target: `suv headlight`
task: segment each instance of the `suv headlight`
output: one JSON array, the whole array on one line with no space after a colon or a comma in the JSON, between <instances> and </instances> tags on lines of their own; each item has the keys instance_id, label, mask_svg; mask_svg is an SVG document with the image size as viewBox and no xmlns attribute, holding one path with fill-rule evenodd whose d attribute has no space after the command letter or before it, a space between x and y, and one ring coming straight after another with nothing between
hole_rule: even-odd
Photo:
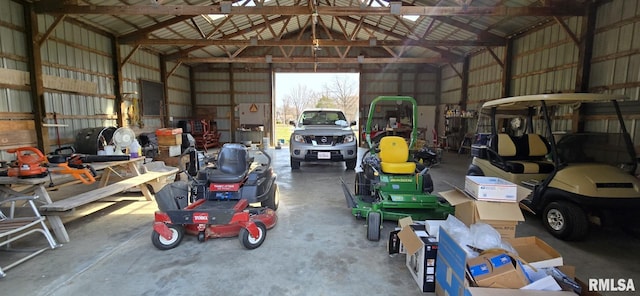
<instances>
[{"instance_id":1,"label":"suv headlight","mask_svg":"<svg viewBox=\"0 0 640 296\"><path fill-rule=\"evenodd\" d=\"M294 134L293 139L296 142L305 143L305 141L304 136L296 134Z\"/></svg>"},{"instance_id":2,"label":"suv headlight","mask_svg":"<svg viewBox=\"0 0 640 296\"><path fill-rule=\"evenodd\" d=\"M344 138L343 143L349 143L355 141L355 137L352 133L351 135L346 135Z\"/></svg>"}]
</instances>

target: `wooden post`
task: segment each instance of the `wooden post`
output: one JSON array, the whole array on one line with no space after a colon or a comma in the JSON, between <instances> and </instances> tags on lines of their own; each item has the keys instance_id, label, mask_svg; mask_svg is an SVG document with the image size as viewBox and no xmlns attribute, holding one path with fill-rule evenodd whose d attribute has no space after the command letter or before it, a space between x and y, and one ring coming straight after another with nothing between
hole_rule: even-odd
<instances>
[{"instance_id":1,"label":"wooden post","mask_svg":"<svg viewBox=\"0 0 640 296\"><path fill-rule=\"evenodd\" d=\"M26 3L23 6L26 35L26 42L29 72L31 98L33 109L33 115L38 146L41 151L46 154L50 152L50 142L48 128L43 126L46 116L46 108L44 100L44 94L42 60L39 43L37 38L38 34L38 20L32 4Z\"/></svg>"}]
</instances>

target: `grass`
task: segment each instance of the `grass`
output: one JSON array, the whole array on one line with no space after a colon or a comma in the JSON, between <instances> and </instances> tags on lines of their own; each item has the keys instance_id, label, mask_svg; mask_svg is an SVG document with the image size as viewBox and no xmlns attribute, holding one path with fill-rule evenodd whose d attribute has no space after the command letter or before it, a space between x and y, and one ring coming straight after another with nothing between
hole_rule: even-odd
<instances>
[{"instance_id":1,"label":"grass","mask_svg":"<svg viewBox=\"0 0 640 296\"><path fill-rule=\"evenodd\" d=\"M275 141L277 141L280 139L284 139L284 143L283 146L288 146L291 133L293 129L294 128L290 125L284 124L276 124L275 131Z\"/></svg>"}]
</instances>

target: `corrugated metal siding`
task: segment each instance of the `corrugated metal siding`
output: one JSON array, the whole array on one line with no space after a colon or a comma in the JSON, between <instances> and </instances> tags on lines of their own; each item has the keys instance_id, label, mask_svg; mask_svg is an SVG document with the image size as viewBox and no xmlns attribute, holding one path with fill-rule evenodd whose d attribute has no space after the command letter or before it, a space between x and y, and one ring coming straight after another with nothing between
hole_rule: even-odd
<instances>
[{"instance_id":1,"label":"corrugated metal siding","mask_svg":"<svg viewBox=\"0 0 640 296\"><path fill-rule=\"evenodd\" d=\"M503 69L493 56L486 50L470 57L469 74L469 80L467 106L467 110L479 110L481 105L486 101L501 98ZM504 57L504 48L492 48L493 53L500 58Z\"/></svg>"},{"instance_id":2,"label":"corrugated metal siding","mask_svg":"<svg viewBox=\"0 0 640 296\"><path fill-rule=\"evenodd\" d=\"M579 48L559 24L553 22L534 30L515 40L513 45L514 55L512 74L512 95L524 95L551 92L571 92L575 89L577 66L579 55ZM573 17L563 20L575 35L580 36L582 17Z\"/></svg>"},{"instance_id":3,"label":"corrugated metal siding","mask_svg":"<svg viewBox=\"0 0 640 296\"><path fill-rule=\"evenodd\" d=\"M129 61L122 67L123 93L137 93L139 99L141 93L140 84L140 80L146 80L161 83L162 81L160 71L160 58L155 54L144 50L138 49L133 55ZM143 116L142 119L145 130L154 130L163 126L162 119L160 116ZM134 48L127 45L121 45L120 50L122 58L127 57ZM130 104L131 95L127 96L122 96L126 104Z\"/></svg>"},{"instance_id":4,"label":"corrugated metal siding","mask_svg":"<svg viewBox=\"0 0 640 296\"><path fill-rule=\"evenodd\" d=\"M461 88L462 80L456 72L462 73L462 63L457 63L451 66L446 66L442 68L441 97L440 104L459 104L461 97ZM452 66L456 69L455 72L451 67Z\"/></svg>"},{"instance_id":5,"label":"corrugated metal siding","mask_svg":"<svg viewBox=\"0 0 640 296\"><path fill-rule=\"evenodd\" d=\"M597 14L596 31L594 43L590 81L590 91L624 94L636 101L640 100L640 3L636 1L613 1L605 4L600 7ZM640 120L636 117L627 121L626 125L636 146L636 150L640 153ZM612 124L613 120L601 124L607 125Z\"/></svg>"},{"instance_id":6,"label":"corrugated metal siding","mask_svg":"<svg viewBox=\"0 0 640 296\"><path fill-rule=\"evenodd\" d=\"M74 23L63 22L58 25L50 36L41 46L40 51L43 67L43 74L75 80L71 85L81 85L87 82L95 84L95 88L91 87L85 92L79 93L67 90L45 88L44 97L48 123L66 124L64 128L49 128L50 143L54 149L53 144L74 144L76 132L82 129L91 127L112 126L116 124L115 116L113 80L113 69L111 63L112 55L110 47L111 42L109 38L82 27ZM38 15L39 32L43 32L50 28L55 19L47 15Z\"/></svg>"},{"instance_id":7,"label":"corrugated metal siding","mask_svg":"<svg viewBox=\"0 0 640 296\"><path fill-rule=\"evenodd\" d=\"M187 66L179 65L167 81L168 87L168 116L173 118L176 121L192 117L191 111L192 107L191 102L191 97L189 69ZM176 63L172 62L167 62L167 71L173 70L176 66Z\"/></svg>"}]
</instances>

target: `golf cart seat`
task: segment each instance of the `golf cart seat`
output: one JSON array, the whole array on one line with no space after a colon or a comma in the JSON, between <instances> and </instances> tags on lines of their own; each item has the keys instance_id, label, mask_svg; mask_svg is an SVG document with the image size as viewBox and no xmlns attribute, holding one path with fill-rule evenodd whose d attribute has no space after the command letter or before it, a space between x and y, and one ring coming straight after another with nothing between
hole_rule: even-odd
<instances>
[{"instance_id":1,"label":"golf cart seat","mask_svg":"<svg viewBox=\"0 0 640 296\"><path fill-rule=\"evenodd\" d=\"M208 181L215 183L236 183L242 181L246 176L249 170L250 162L246 146L238 143L228 143L223 145L222 149L220 151L216 164L217 169L212 170L208 170L209 172L207 176Z\"/></svg>"},{"instance_id":2,"label":"golf cart seat","mask_svg":"<svg viewBox=\"0 0 640 296\"><path fill-rule=\"evenodd\" d=\"M495 165L508 172L519 174L546 174L552 172L554 168L554 164L544 159L545 155L549 153L549 145L541 135L535 134L526 134L519 137L515 137L502 133L492 137L489 144L497 153L497 157L492 157L491 160Z\"/></svg>"},{"instance_id":3,"label":"golf cart seat","mask_svg":"<svg viewBox=\"0 0 640 296\"><path fill-rule=\"evenodd\" d=\"M413 162L407 162L409 155L409 151L408 146L404 138L397 136L386 136L381 139L379 144L380 151L379 155L381 162L381 168L384 173L395 174L414 174L417 165Z\"/></svg>"}]
</instances>

